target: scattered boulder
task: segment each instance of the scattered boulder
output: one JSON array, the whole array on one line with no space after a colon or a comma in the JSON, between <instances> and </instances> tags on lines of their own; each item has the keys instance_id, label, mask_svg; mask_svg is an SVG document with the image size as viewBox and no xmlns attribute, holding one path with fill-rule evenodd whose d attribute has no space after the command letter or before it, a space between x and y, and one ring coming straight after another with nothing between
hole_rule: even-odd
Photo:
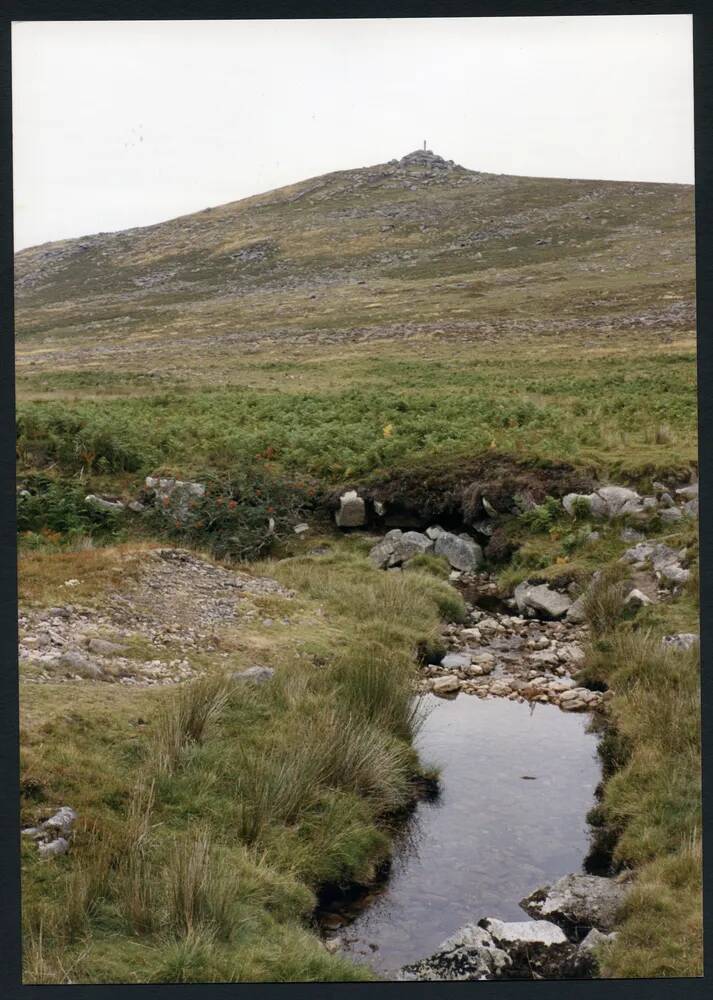
<instances>
[{"instance_id":1,"label":"scattered boulder","mask_svg":"<svg viewBox=\"0 0 713 1000\"><path fill-rule=\"evenodd\" d=\"M45 859L63 854L67 852L69 848L69 844L67 840L61 836L56 839L45 843L41 842L37 845L40 856Z\"/></svg>"},{"instance_id":2,"label":"scattered boulder","mask_svg":"<svg viewBox=\"0 0 713 1000\"><path fill-rule=\"evenodd\" d=\"M339 509L335 514L335 518L337 526L342 527L359 527L366 524L366 508L364 499L360 497L355 490L349 490L340 496L339 502L340 504Z\"/></svg>"},{"instance_id":3,"label":"scattered boulder","mask_svg":"<svg viewBox=\"0 0 713 1000\"><path fill-rule=\"evenodd\" d=\"M391 543L393 547L393 551L389 561L389 565L402 565L415 556L433 551L433 542L428 536L417 531L399 532L398 536L392 538Z\"/></svg>"},{"instance_id":4,"label":"scattered boulder","mask_svg":"<svg viewBox=\"0 0 713 1000\"><path fill-rule=\"evenodd\" d=\"M606 502L596 493L586 494L570 493L565 496L562 501L565 511L572 516L575 516L578 507L585 507L591 515L595 517L603 517L607 516L608 511Z\"/></svg>"},{"instance_id":5,"label":"scattered boulder","mask_svg":"<svg viewBox=\"0 0 713 1000\"><path fill-rule=\"evenodd\" d=\"M99 655L108 656L120 654L124 651L121 645L99 638L92 638L87 639L87 647L89 651Z\"/></svg>"},{"instance_id":6,"label":"scattered boulder","mask_svg":"<svg viewBox=\"0 0 713 1000\"><path fill-rule=\"evenodd\" d=\"M651 599L647 595L637 588L633 588L628 594L624 602L626 606L634 609L638 609L653 603Z\"/></svg>"},{"instance_id":7,"label":"scattered boulder","mask_svg":"<svg viewBox=\"0 0 713 1000\"><path fill-rule=\"evenodd\" d=\"M98 678L102 676L103 672L101 666L92 662L79 650L69 649L64 652L59 659L59 665L75 674L88 678Z\"/></svg>"},{"instance_id":8,"label":"scattered boulder","mask_svg":"<svg viewBox=\"0 0 713 1000\"><path fill-rule=\"evenodd\" d=\"M675 490L676 494L688 501L695 499L698 499L699 493L699 483L694 483Z\"/></svg>"},{"instance_id":9,"label":"scattered boulder","mask_svg":"<svg viewBox=\"0 0 713 1000\"><path fill-rule=\"evenodd\" d=\"M552 921L574 938L582 939L591 928L595 927L601 931L609 931L613 929L617 912L623 901L628 887L612 879L593 875L567 874L550 886L540 887L519 903L529 915L539 920L545 918Z\"/></svg>"},{"instance_id":10,"label":"scattered boulder","mask_svg":"<svg viewBox=\"0 0 713 1000\"><path fill-rule=\"evenodd\" d=\"M232 681L240 683L262 684L272 679L275 673L274 668L256 665L241 671L234 671L230 676Z\"/></svg>"},{"instance_id":11,"label":"scattered boulder","mask_svg":"<svg viewBox=\"0 0 713 1000\"><path fill-rule=\"evenodd\" d=\"M550 588L546 584L536 585L524 581L516 587L513 595L518 609L522 613L528 614L530 617L543 616L550 619L562 618L572 606L572 602L570 598Z\"/></svg>"},{"instance_id":12,"label":"scattered boulder","mask_svg":"<svg viewBox=\"0 0 713 1000\"><path fill-rule=\"evenodd\" d=\"M90 494L85 497L85 503L89 506L103 510L119 511L124 510L124 504L120 501L115 501L106 499L93 494Z\"/></svg>"},{"instance_id":13,"label":"scattered boulder","mask_svg":"<svg viewBox=\"0 0 713 1000\"><path fill-rule=\"evenodd\" d=\"M309 531L309 524L305 523L306 522L302 522L294 526L293 530L295 534L299 535L303 535Z\"/></svg>"}]
</instances>

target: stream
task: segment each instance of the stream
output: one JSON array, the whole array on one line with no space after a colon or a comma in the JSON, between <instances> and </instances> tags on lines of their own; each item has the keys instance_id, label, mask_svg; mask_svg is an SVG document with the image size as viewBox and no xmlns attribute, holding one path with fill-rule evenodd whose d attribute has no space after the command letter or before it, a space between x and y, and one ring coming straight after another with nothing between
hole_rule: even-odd
<instances>
[{"instance_id":1,"label":"stream","mask_svg":"<svg viewBox=\"0 0 713 1000\"><path fill-rule=\"evenodd\" d=\"M590 714L565 713L553 705L517 702L501 698L482 699L466 695L444 700L428 693L423 700L427 716L415 742L424 763L440 766L440 792L434 800L420 802L400 832L389 871L380 885L350 901L337 900L323 908L320 921L327 935L340 937L340 953L370 965L379 975L392 979L399 967L429 955L462 925L490 915L506 920L529 920L518 904L527 893L570 872L582 872L589 845L589 829L586 820L600 776L596 734L589 731Z\"/></svg>"}]
</instances>

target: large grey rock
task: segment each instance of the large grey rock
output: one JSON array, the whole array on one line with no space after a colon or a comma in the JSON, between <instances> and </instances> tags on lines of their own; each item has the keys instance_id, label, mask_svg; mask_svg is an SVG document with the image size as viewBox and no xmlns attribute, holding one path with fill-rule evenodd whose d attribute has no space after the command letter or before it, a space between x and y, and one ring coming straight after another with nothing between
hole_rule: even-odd
<instances>
[{"instance_id":1,"label":"large grey rock","mask_svg":"<svg viewBox=\"0 0 713 1000\"><path fill-rule=\"evenodd\" d=\"M473 981L500 978L511 964L510 958L505 951L497 947L488 931L474 924L468 924L439 945L437 951L430 957L404 967L400 971L397 978L401 980L420 981Z\"/></svg>"},{"instance_id":2,"label":"large grey rock","mask_svg":"<svg viewBox=\"0 0 713 1000\"><path fill-rule=\"evenodd\" d=\"M123 652L123 647L116 643L99 638L92 637L87 640L87 647L89 651L98 655L109 656L119 654Z\"/></svg>"},{"instance_id":3,"label":"large grey rock","mask_svg":"<svg viewBox=\"0 0 713 1000\"><path fill-rule=\"evenodd\" d=\"M453 569L464 571L473 571L483 565L484 561L482 548L467 536L457 536L449 532L444 531L436 537L434 545L435 554L442 556L447 560Z\"/></svg>"},{"instance_id":4,"label":"large grey rock","mask_svg":"<svg viewBox=\"0 0 713 1000\"><path fill-rule=\"evenodd\" d=\"M586 622L586 599L583 593L571 604L565 615L566 620L574 624L580 624Z\"/></svg>"},{"instance_id":5,"label":"large grey rock","mask_svg":"<svg viewBox=\"0 0 713 1000\"><path fill-rule=\"evenodd\" d=\"M74 809L68 806L62 806L58 811L41 824L44 829L49 830L55 830L65 836L69 835L73 825L77 818L77 814Z\"/></svg>"},{"instance_id":6,"label":"large grey rock","mask_svg":"<svg viewBox=\"0 0 713 1000\"><path fill-rule=\"evenodd\" d=\"M660 518L663 524L673 524L681 520L683 516L682 511L678 508L674 506L674 507L665 508L660 511Z\"/></svg>"},{"instance_id":7,"label":"large grey rock","mask_svg":"<svg viewBox=\"0 0 713 1000\"><path fill-rule=\"evenodd\" d=\"M393 551L389 561L389 566L402 565L415 556L433 551L434 543L428 536L416 531L405 531L392 541Z\"/></svg>"},{"instance_id":8,"label":"large grey rock","mask_svg":"<svg viewBox=\"0 0 713 1000\"><path fill-rule=\"evenodd\" d=\"M625 897L627 890L626 885L602 876L567 874L550 886L542 887L523 899L520 904L529 915L538 919L546 918L565 930L571 936L581 938L593 926L602 931L610 931L614 928L617 912Z\"/></svg>"},{"instance_id":9,"label":"large grey rock","mask_svg":"<svg viewBox=\"0 0 713 1000\"><path fill-rule=\"evenodd\" d=\"M383 569L387 567L394 551L394 545L392 541L384 539L372 548L369 553L369 558L373 565L377 568Z\"/></svg>"},{"instance_id":10,"label":"large grey rock","mask_svg":"<svg viewBox=\"0 0 713 1000\"><path fill-rule=\"evenodd\" d=\"M77 650L70 649L64 652L59 659L59 665L75 674L88 678L98 678L102 676L103 672L101 667L97 664L91 661L81 652Z\"/></svg>"},{"instance_id":11,"label":"large grey rock","mask_svg":"<svg viewBox=\"0 0 713 1000\"><path fill-rule=\"evenodd\" d=\"M534 612L547 618L556 619L563 617L571 607L572 602L569 597L551 589L546 584L534 585L524 581L516 587L513 595L517 606L520 613Z\"/></svg>"},{"instance_id":12,"label":"large grey rock","mask_svg":"<svg viewBox=\"0 0 713 1000\"><path fill-rule=\"evenodd\" d=\"M682 511L685 516L693 517L697 517L699 512L699 503L697 497L686 502L683 506Z\"/></svg>"},{"instance_id":13,"label":"large grey rock","mask_svg":"<svg viewBox=\"0 0 713 1000\"><path fill-rule=\"evenodd\" d=\"M335 515L336 524L340 527L359 527L366 524L366 510L364 498L359 497L355 490L350 490L341 495L340 500L340 506Z\"/></svg>"},{"instance_id":14,"label":"large grey rock","mask_svg":"<svg viewBox=\"0 0 713 1000\"><path fill-rule=\"evenodd\" d=\"M563 507L570 515L574 515L578 506L586 506L593 517L606 517L610 519L628 514L639 513L648 507L656 506L656 498L646 498L654 502L646 505L641 496L633 490L620 486L611 485L601 487L591 494L567 494L563 499Z\"/></svg>"},{"instance_id":15,"label":"large grey rock","mask_svg":"<svg viewBox=\"0 0 713 1000\"><path fill-rule=\"evenodd\" d=\"M643 509L642 499L638 493L625 487L617 486L605 486L597 490L598 496L606 503L607 513L610 518L626 514L637 513Z\"/></svg>"}]
</instances>

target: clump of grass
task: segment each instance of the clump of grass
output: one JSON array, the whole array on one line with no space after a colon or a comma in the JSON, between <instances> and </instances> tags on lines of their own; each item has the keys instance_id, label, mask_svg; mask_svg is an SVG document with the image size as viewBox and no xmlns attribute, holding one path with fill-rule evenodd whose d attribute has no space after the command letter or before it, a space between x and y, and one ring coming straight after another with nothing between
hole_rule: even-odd
<instances>
[{"instance_id":1,"label":"clump of grass","mask_svg":"<svg viewBox=\"0 0 713 1000\"><path fill-rule=\"evenodd\" d=\"M190 936L202 929L225 939L229 938L233 930L233 908L232 901L234 897L233 874L213 846L210 833L206 828L202 827L183 836L175 838L169 852L164 876L167 900L167 925L170 931L181 937Z\"/></svg>"},{"instance_id":2,"label":"clump of grass","mask_svg":"<svg viewBox=\"0 0 713 1000\"><path fill-rule=\"evenodd\" d=\"M404 739L413 738L418 727L419 717L419 701L414 697L413 688L414 669L412 661L408 657L395 655L380 644L365 640L363 644L356 645L338 659L333 669L333 675L337 685L337 697L348 713L367 724L379 724L389 731Z\"/></svg>"},{"instance_id":3,"label":"clump of grass","mask_svg":"<svg viewBox=\"0 0 713 1000\"><path fill-rule=\"evenodd\" d=\"M415 556L408 561L403 569L408 572L417 571L429 574L441 580L448 580L451 570L450 566L445 558L441 556L437 556L430 553L422 553Z\"/></svg>"},{"instance_id":4,"label":"clump of grass","mask_svg":"<svg viewBox=\"0 0 713 1000\"><path fill-rule=\"evenodd\" d=\"M176 767L185 748L191 743L200 743L203 739L206 728L220 713L228 700L230 688L227 678L221 674L208 674L181 686L167 704L163 706L157 717L155 735L155 757L158 770L170 774Z\"/></svg>"},{"instance_id":5,"label":"clump of grass","mask_svg":"<svg viewBox=\"0 0 713 1000\"><path fill-rule=\"evenodd\" d=\"M156 927L158 920L155 880L150 851L151 822L155 803L155 782L140 780L135 788L129 804L124 832L124 847L120 858L117 877L120 907L131 929L136 933L148 933Z\"/></svg>"},{"instance_id":6,"label":"clump of grass","mask_svg":"<svg viewBox=\"0 0 713 1000\"><path fill-rule=\"evenodd\" d=\"M596 636L600 636L612 630L623 617L625 606L627 569L621 563L611 563L595 575L585 593L583 602L585 616L592 632Z\"/></svg>"}]
</instances>

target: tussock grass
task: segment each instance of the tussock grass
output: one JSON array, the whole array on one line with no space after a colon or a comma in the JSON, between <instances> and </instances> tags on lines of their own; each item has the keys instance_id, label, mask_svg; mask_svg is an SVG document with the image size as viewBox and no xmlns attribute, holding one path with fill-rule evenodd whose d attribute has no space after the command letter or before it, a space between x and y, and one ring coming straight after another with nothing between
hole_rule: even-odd
<instances>
[{"instance_id":1,"label":"tussock grass","mask_svg":"<svg viewBox=\"0 0 713 1000\"><path fill-rule=\"evenodd\" d=\"M700 681L697 647L684 652L661 646L662 625L647 628L624 622L602 633L588 652L584 675L606 681L615 694L610 704L612 726L610 764L597 817L615 831L614 861L635 871L634 886L620 915L619 937L600 955L604 974L613 978L702 975L702 915L700 838L701 820Z\"/></svg>"},{"instance_id":2,"label":"tussock grass","mask_svg":"<svg viewBox=\"0 0 713 1000\"><path fill-rule=\"evenodd\" d=\"M170 774L179 763L182 753L190 743L201 743L207 727L220 713L228 699L230 690L229 681L219 673L203 676L181 686L171 700L163 706L157 717L155 735L155 749L157 766L159 770Z\"/></svg>"},{"instance_id":3,"label":"tussock grass","mask_svg":"<svg viewBox=\"0 0 713 1000\"><path fill-rule=\"evenodd\" d=\"M293 627L300 642L320 651L316 659L290 647L289 631L259 638L280 668L270 683L257 686L229 684L223 656L205 657L205 674L174 689L79 689L71 714L43 689L26 721L27 735L36 734L25 751L32 776L37 768L36 754L50 736L61 742L61 752L42 773L42 784L28 782L27 819L35 816L38 795L70 801L89 825L79 828L72 851L56 865L40 867L30 845L25 845L26 979L52 982L243 981L252 979L337 981L370 978L371 973L327 952L304 923L313 907L315 889L326 881L368 880L390 851L389 816L410 801L419 764L410 742L418 720L411 695L417 649L438 639L439 614L449 588L428 573L383 574L345 540L326 561L301 556L270 565L276 577L297 591L301 610Z\"/></svg>"}]
</instances>

